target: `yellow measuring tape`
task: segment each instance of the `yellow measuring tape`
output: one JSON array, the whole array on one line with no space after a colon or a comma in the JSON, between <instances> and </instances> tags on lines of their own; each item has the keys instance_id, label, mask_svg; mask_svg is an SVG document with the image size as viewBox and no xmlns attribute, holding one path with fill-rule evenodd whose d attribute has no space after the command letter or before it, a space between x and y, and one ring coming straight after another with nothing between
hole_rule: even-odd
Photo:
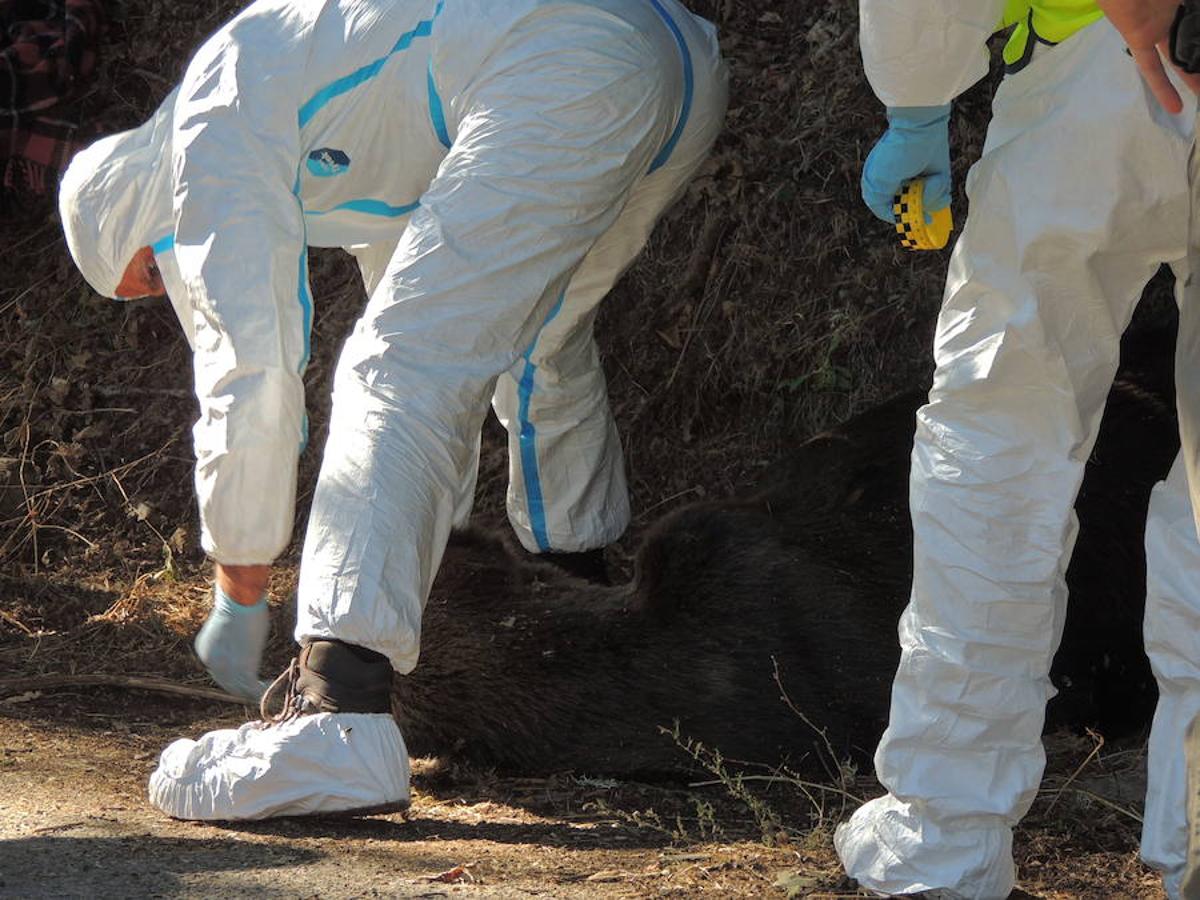
<instances>
[{"instance_id":1,"label":"yellow measuring tape","mask_svg":"<svg viewBox=\"0 0 1200 900\"><path fill-rule=\"evenodd\" d=\"M900 194L896 196L893 207L896 231L900 236L902 246L910 250L940 250L946 246L953 228L953 220L949 206L930 214L928 223L923 205L924 179L914 179L905 184Z\"/></svg>"}]
</instances>

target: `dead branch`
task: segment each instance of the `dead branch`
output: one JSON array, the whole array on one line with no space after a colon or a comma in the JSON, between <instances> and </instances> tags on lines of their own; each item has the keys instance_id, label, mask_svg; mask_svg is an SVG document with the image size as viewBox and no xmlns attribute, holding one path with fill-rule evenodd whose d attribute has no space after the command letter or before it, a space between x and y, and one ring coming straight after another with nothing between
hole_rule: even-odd
<instances>
[{"instance_id":1,"label":"dead branch","mask_svg":"<svg viewBox=\"0 0 1200 900\"><path fill-rule=\"evenodd\" d=\"M739 774L738 778L743 781L762 782L772 784L784 784L820 792L835 794L861 805L865 802L864 798L838 786L808 781L789 775L753 775ZM686 785L690 788L717 786L725 783L719 779L690 782Z\"/></svg>"},{"instance_id":2,"label":"dead branch","mask_svg":"<svg viewBox=\"0 0 1200 900\"><path fill-rule=\"evenodd\" d=\"M826 729L820 728L796 706L783 684L780 669L777 659L772 655L773 673L773 678L780 691L782 700L791 711L821 739L827 758L818 757L830 778L834 781L844 786L846 779L840 761L829 740Z\"/></svg>"},{"instance_id":3,"label":"dead branch","mask_svg":"<svg viewBox=\"0 0 1200 900\"><path fill-rule=\"evenodd\" d=\"M36 690L46 690L67 687L100 686L144 690L245 705L250 705L244 700L221 690L181 684L160 678L147 676L128 676L104 674L81 674L77 675L50 675L0 679L0 696Z\"/></svg>"},{"instance_id":4,"label":"dead branch","mask_svg":"<svg viewBox=\"0 0 1200 900\"><path fill-rule=\"evenodd\" d=\"M1048 810L1052 810L1059 801L1063 794L1067 790L1090 763L1094 759L1098 756L1105 743L1103 736L1089 728L1086 733L1094 742L1091 750L1087 756L1058 789L1049 805Z\"/></svg>"},{"instance_id":5,"label":"dead branch","mask_svg":"<svg viewBox=\"0 0 1200 900\"><path fill-rule=\"evenodd\" d=\"M193 399L195 395L192 390L180 388L160 388L142 387L127 385L94 385L91 389L96 394L102 397L148 396L158 396L183 399Z\"/></svg>"}]
</instances>

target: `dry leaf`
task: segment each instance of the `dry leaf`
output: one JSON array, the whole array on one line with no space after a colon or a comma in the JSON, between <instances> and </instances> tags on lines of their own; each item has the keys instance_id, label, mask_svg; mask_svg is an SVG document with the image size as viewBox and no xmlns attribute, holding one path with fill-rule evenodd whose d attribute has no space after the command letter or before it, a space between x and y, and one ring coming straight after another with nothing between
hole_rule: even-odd
<instances>
[{"instance_id":1,"label":"dry leaf","mask_svg":"<svg viewBox=\"0 0 1200 900\"><path fill-rule=\"evenodd\" d=\"M55 377L51 379L47 392L52 403L57 405L62 403L69 392L71 387L71 383L68 379L61 377Z\"/></svg>"},{"instance_id":2,"label":"dry leaf","mask_svg":"<svg viewBox=\"0 0 1200 900\"><path fill-rule=\"evenodd\" d=\"M682 341L679 335L679 327L677 323L668 330L657 330L656 333L661 340L671 349L678 350L682 348Z\"/></svg>"},{"instance_id":3,"label":"dry leaf","mask_svg":"<svg viewBox=\"0 0 1200 900\"><path fill-rule=\"evenodd\" d=\"M466 865L459 865L437 875L427 876L424 880L431 882L435 882L451 884L464 883L475 883L475 879Z\"/></svg>"},{"instance_id":4,"label":"dry leaf","mask_svg":"<svg viewBox=\"0 0 1200 900\"><path fill-rule=\"evenodd\" d=\"M82 428L71 436L73 443L106 436L108 432L107 426L102 423L93 423Z\"/></svg>"},{"instance_id":5,"label":"dry leaf","mask_svg":"<svg viewBox=\"0 0 1200 900\"><path fill-rule=\"evenodd\" d=\"M630 877L629 873L613 870L602 870L584 879L588 882L597 883L603 883L623 881Z\"/></svg>"}]
</instances>

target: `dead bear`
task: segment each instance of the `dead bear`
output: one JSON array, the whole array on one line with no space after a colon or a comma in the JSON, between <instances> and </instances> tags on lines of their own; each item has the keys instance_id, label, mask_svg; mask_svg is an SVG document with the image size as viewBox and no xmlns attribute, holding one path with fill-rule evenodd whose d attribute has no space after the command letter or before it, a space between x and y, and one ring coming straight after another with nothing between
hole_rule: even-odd
<instances>
[{"instance_id":1,"label":"dead bear","mask_svg":"<svg viewBox=\"0 0 1200 900\"><path fill-rule=\"evenodd\" d=\"M802 445L750 498L690 504L664 517L644 536L631 584L606 588L580 581L531 559L502 536L471 530L453 537L424 615L422 661L413 674L395 679L394 700L401 731L414 755L437 755L508 771L668 776L688 769L692 761L663 730L678 722L681 735L720 750L726 759L790 767L814 775L829 771L829 754L865 766L886 722L891 678L898 660L896 625L908 595L912 567L907 477L915 411L924 396L917 392L893 399ZM1113 735L1141 727L1151 715L1156 692L1140 642L1144 576L1142 531L1150 487L1164 475L1178 446L1169 388L1143 372L1118 377L1077 508L1082 524L1070 572L1071 606L1052 676L1061 693L1048 712L1048 726L1095 725ZM776 661L787 693L806 719L788 711L773 680Z\"/></svg>"}]
</instances>

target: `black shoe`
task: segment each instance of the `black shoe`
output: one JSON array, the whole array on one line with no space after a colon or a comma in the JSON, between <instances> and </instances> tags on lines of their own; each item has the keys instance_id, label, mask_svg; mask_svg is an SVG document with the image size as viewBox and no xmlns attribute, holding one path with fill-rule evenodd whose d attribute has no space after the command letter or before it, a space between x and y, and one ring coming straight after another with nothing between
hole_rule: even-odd
<instances>
[{"instance_id":1,"label":"black shoe","mask_svg":"<svg viewBox=\"0 0 1200 900\"><path fill-rule=\"evenodd\" d=\"M259 707L263 720L285 721L299 715L322 713L391 713L392 667L386 657L368 649L331 639L311 639L303 645L298 656L264 693Z\"/></svg>"},{"instance_id":2,"label":"black shoe","mask_svg":"<svg viewBox=\"0 0 1200 900\"><path fill-rule=\"evenodd\" d=\"M609 586L611 584L604 558L604 547L590 550L574 552L550 551L536 555L537 559L551 564L572 576L599 585Z\"/></svg>"}]
</instances>

